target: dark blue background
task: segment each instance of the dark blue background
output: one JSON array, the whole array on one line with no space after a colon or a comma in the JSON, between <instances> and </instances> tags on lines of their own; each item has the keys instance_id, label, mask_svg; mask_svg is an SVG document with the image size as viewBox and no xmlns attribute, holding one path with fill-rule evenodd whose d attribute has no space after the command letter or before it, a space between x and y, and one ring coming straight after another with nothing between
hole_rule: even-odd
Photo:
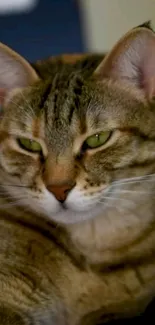
<instances>
[{"instance_id":1,"label":"dark blue background","mask_svg":"<svg viewBox=\"0 0 155 325\"><path fill-rule=\"evenodd\" d=\"M36 9L29 13L5 16L0 15L0 41L6 44L31 61L52 55L66 53L83 52L84 50L80 20L79 8L75 0L40 0Z\"/></svg>"}]
</instances>

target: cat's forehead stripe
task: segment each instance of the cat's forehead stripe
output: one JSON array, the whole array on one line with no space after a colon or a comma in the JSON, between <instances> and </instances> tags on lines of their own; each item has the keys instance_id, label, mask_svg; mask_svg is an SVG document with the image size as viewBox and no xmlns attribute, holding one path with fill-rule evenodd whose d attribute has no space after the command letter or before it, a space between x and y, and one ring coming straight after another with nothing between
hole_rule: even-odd
<instances>
[{"instance_id":1,"label":"cat's forehead stripe","mask_svg":"<svg viewBox=\"0 0 155 325\"><path fill-rule=\"evenodd\" d=\"M40 109L43 109L46 101L47 101L49 95L50 95L52 84L51 80L50 82L47 82L45 87L44 88L43 92L41 94L40 103L38 105Z\"/></svg>"},{"instance_id":2,"label":"cat's forehead stripe","mask_svg":"<svg viewBox=\"0 0 155 325\"><path fill-rule=\"evenodd\" d=\"M37 111L41 109L44 113L45 128L49 130L50 128L50 133L55 130L63 126L63 132L71 127L75 129L75 125L79 125L80 129L80 133L86 133L86 111L83 107L83 87L85 80L89 78L103 56L89 56L76 63L75 65L63 64L52 65L47 67L46 63L42 65L41 73L40 76L42 81L39 87L38 98L35 102L35 106L34 108L38 107Z\"/></svg>"},{"instance_id":3,"label":"cat's forehead stripe","mask_svg":"<svg viewBox=\"0 0 155 325\"><path fill-rule=\"evenodd\" d=\"M74 117L75 116L79 118L79 114L80 102L82 91L83 83L84 83L80 75L76 76L74 75L67 77L69 78L62 81L62 75L56 75L51 82L51 84L48 84L45 90L45 95L43 94L44 101L42 101L42 105L44 109L46 117L46 121L48 124L52 122L52 126L57 128L61 124L69 126L71 125ZM86 126L85 125L85 119L82 119L82 125L81 130L85 130ZM44 99L46 95L46 100Z\"/></svg>"}]
</instances>

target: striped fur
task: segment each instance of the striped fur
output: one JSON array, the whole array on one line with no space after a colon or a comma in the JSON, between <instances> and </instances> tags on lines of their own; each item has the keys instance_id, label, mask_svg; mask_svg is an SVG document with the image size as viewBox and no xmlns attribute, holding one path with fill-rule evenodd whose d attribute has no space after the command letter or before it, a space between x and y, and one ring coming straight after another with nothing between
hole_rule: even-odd
<instances>
[{"instance_id":1,"label":"striped fur","mask_svg":"<svg viewBox=\"0 0 155 325\"><path fill-rule=\"evenodd\" d=\"M137 36L142 40L148 38L151 45L154 41L150 26L146 24L133 30L119 42L109 55L66 55L41 61L30 65L22 58L4 46L0 44L0 69L4 69L0 76L1 112L0 135L0 325L94 325L121 318L134 316L144 311L155 295L155 203L154 199L155 185L155 108L153 96L148 98L145 93L148 89L138 87L139 79L127 80L114 78L115 68L119 62L120 57ZM105 145L93 150L88 150L85 141L90 135L109 130L113 133ZM61 204L48 189L48 185L62 185L67 182L74 184L65 202ZM18 145L21 137L33 139L41 144L42 152L38 154L26 151ZM123 71L124 57L119 74ZM128 60L133 51L129 51ZM134 59L136 64L137 54Z\"/></svg>"}]
</instances>

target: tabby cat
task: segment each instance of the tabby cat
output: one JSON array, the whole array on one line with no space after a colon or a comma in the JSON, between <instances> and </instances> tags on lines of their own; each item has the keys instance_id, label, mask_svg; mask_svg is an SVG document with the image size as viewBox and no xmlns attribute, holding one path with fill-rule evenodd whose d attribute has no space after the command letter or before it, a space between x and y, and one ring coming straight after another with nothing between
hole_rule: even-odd
<instances>
[{"instance_id":1,"label":"tabby cat","mask_svg":"<svg viewBox=\"0 0 155 325\"><path fill-rule=\"evenodd\" d=\"M155 296L155 104L155 35L148 25L133 29L119 40L110 53L105 56L64 57L40 62L32 65L27 62L19 55L4 45L0 44L0 87L1 109L0 136L0 325L7 325L87 325L103 323L109 320L135 316L143 312Z\"/></svg>"}]
</instances>

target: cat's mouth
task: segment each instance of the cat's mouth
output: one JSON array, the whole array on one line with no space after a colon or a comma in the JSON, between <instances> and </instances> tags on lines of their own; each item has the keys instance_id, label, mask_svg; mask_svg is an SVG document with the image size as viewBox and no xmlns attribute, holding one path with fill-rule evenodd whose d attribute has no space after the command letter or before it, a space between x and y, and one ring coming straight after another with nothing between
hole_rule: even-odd
<instances>
[{"instance_id":1,"label":"cat's mouth","mask_svg":"<svg viewBox=\"0 0 155 325\"><path fill-rule=\"evenodd\" d=\"M68 210L68 208L65 202L62 202L61 204L60 202L60 206L62 210Z\"/></svg>"},{"instance_id":2,"label":"cat's mouth","mask_svg":"<svg viewBox=\"0 0 155 325\"><path fill-rule=\"evenodd\" d=\"M101 205L95 204L90 210L90 207L74 206L73 205L66 202L60 203L59 201L59 206L56 212L51 214L47 213L49 218L54 221L58 223L65 224L71 224L80 223L94 218L102 212L103 208L103 206L101 209Z\"/></svg>"},{"instance_id":3,"label":"cat's mouth","mask_svg":"<svg viewBox=\"0 0 155 325\"><path fill-rule=\"evenodd\" d=\"M94 218L102 213L103 207L101 210L101 206L94 206L94 208L88 210L78 211L77 209L73 209L65 205L64 204L56 214L52 216L53 221L64 224L72 224L84 222L86 221Z\"/></svg>"}]
</instances>

